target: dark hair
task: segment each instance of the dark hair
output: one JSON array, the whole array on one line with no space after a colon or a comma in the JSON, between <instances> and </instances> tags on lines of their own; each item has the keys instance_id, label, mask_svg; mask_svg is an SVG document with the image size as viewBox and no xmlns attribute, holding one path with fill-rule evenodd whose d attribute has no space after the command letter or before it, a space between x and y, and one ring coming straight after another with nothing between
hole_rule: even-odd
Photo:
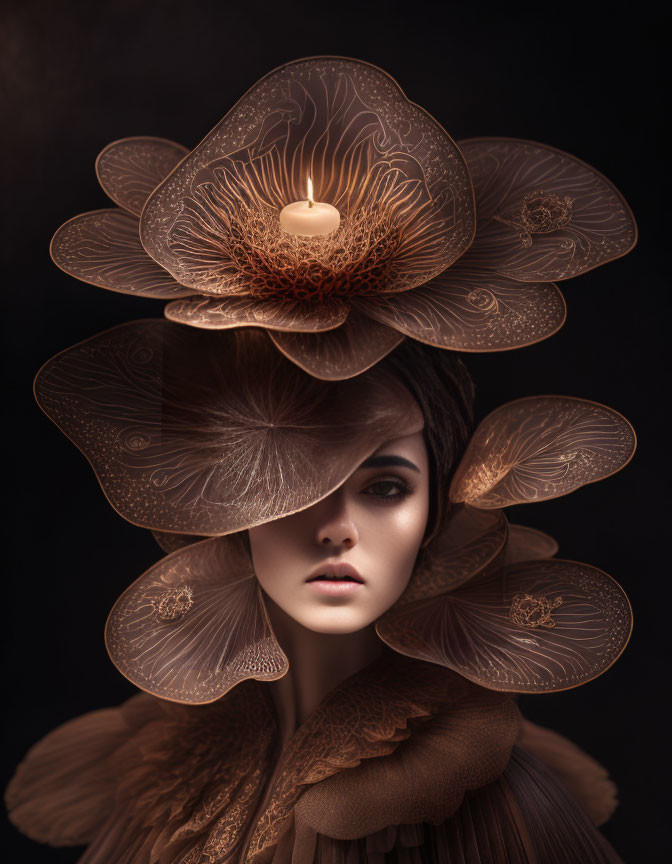
<instances>
[{"instance_id":1,"label":"dark hair","mask_svg":"<svg viewBox=\"0 0 672 864\"><path fill-rule=\"evenodd\" d=\"M452 475L465 449L473 427L473 408L474 390L473 383L462 361L454 352L425 345L412 340L406 340L380 362L379 366L388 370L404 384L418 403L425 419L424 435L430 464L430 510L424 542L428 542L441 528L448 511L448 491Z\"/></svg>"}]
</instances>

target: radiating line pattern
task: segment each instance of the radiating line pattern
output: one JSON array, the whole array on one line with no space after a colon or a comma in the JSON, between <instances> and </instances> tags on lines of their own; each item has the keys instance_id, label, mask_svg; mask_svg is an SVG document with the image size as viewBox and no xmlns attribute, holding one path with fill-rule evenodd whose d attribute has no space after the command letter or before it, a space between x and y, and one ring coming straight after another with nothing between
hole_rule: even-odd
<instances>
[{"instance_id":1,"label":"radiating line pattern","mask_svg":"<svg viewBox=\"0 0 672 864\"><path fill-rule=\"evenodd\" d=\"M121 209L104 209L82 214L73 218L60 227L52 239L51 248L52 259L65 272L81 280L113 291L163 299L171 299L192 295L193 291L177 283L170 274L147 255L140 243L137 218Z\"/></svg>"},{"instance_id":2,"label":"radiating line pattern","mask_svg":"<svg viewBox=\"0 0 672 864\"><path fill-rule=\"evenodd\" d=\"M450 491L451 500L483 508L498 508L517 503L544 500L566 494L583 485L609 476L627 464L635 450L635 433L626 419L612 409L586 400L556 396L524 398L501 406L484 419L478 427L454 476Z\"/></svg>"},{"instance_id":3,"label":"radiating line pattern","mask_svg":"<svg viewBox=\"0 0 672 864\"><path fill-rule=\"evenodd\" d=\"M138 216L150 194L173 169L189 151L186 147L166 139L146 136L139 136L114 141L107 145L98 156L96 162L96 172L100 185L109 197L120 207Z\"/></svg>"},{"instance_id":4,"label":"radiating line pattern","mask_svg":"<svg viewBox=\"0 0 672 864\"><path fill-rule=\"evenodd\" d=\"M626 595L614 580L598 569L585 564L555 559L517 563L475 579L453 592L391 612L378 623L377 632L388 645L406 655L446 666L482 686L509 692L545 692L572 688L595 678L615 662L629 640L632 623L631 611ZM511 620L511 610L518 594L546 600L552 609L553 626L523 627Z\"/></svg>"},{"instance_id":5,"label":"radiating line pattern","mask_svg":"<svg viewBox=\"0 0 672 864\"><path fill-rule=\"evenodd\" d=\"M337 58L313 58L285 65L259 81L150 197L141 219L141 237L146 250L179 281L201 293L251 293L254 297L280 293L298 296L404 290L423 283L446 268L466 250L473 236L474 219L472 186L461 153L445 131L421 109L408 101L391 77L367 63ZM343 225L333 236L307 241L286 236L278 224L279 209L294 201L305 200L307 176L312 178L316 197L339 208Z\"/></svg>"},{"instance_id":6,"label":"radiating line pattern","mask_svg":"<svg viewBox=\"0 0 672 864\"><path fill-rule=\"evenodd\" d=\"M637 232L635 221L627 204L614 185L594 169L571 155L542 144L506 138L482 138L460 141L460 147L467 161L476 193L477 219L476 239L469 252L469 263L486 267L511 278L526 282L563 280L575 276L629 252L636 242Z\"/></svg>"},{"instance_id":7,"label":"radiating line pattern","mask_svg":"<svg viewBox=\"0 0 672 864\"><path fill-rule=\"evenodd\" d=\"M420 553L410 583L397 604L401 606L419 599L428 599L452 590L471 579L493 561L503 549L507 539L507 520L499 509L485 511L458 505L450 514L443 529Z\"/></svg>"},{"instance_id":8,"label":"radiating line pattern","mask_svg":"<svg viewBox=\"0 0 672 864\"><path fill-rule=\"evenodd\" d=\"M405 387L378 368L345 382L321 382L304 373L277 351L264 332L250 328L214 333L184 328L163 320L145 320L122 325L57 355L39 372L34 389L40 406L87 456L112 506L130 522L159 531L212 535L230 533L303 509L335 489L369 455L387 440L418 431L424 426L421 412Z\"/></svg>"},{"instance_id":9,"label":"radiating line pattern","mask_svg":"<svg viewBox=\"0 0 672 864\"><path fill-rule=\"evenodd\" d=\"M162 698L194 704L215 701L243 679L275 680L287 672L287 659L274 638L243 535L204 541L169 555L148 571L121 596L111 611L106 628L106 645L111 658L119 670L138 687Z\"/></svg>"}]
</instances>

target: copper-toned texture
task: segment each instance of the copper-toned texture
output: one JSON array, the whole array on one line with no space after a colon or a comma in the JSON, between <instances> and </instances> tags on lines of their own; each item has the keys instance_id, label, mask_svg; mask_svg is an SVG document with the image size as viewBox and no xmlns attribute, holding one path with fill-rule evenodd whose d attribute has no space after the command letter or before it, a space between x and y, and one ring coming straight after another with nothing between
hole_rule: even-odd
<instances>
[{"instance_id":1,"label":"copper-toned texture","mask_svg":"<svg viewBox=\"0 0 672 864\"><path fill-rule=\"evenodd\" d=\"M509 524L507 541L504 552L504 563L508 565L522 561L535 560L554 557L558 551L558 544L553 537L541 531L527 526Z\"/></svg>"},{"instance_id":2,"label":"copper-toned texture","mask_svg":"<svg viewBox=\"0 0 672 864\"><path fill-rule=\"evenodd\" d=\"M298 366L313 376L325 380L341 380L361 374L393 350L405 337L397 331L381 325L353 309L342 326L325 333L293 333L273 332L269 335L280 351Z\"/></svg>"},{"instance_id":3,"label":"copper-toned texture","mask_svg":"<svg viewBox=\"0 0 672 864\"><path fill-rule=\"evenodd\" d=\"M96 173L102 188L115 203L138 217L150 193L173 169L189 151L184 146L165 139L145 136L139 136L113 141L102 150L96 161Z\"/></svg>"},{"instance_id":4,"label":"copper-toned texture","mask_svg":"<svg viewBox=\"0 0 672 864\"><path fill-rule=\"evenodd\" d=\"M289 336L273 339L282 352L310 374L329 380L360 374L401 334L444 349L472 352L510 350L548 338L565 323L565 300L550 280L565 279L626 253L636 242L636 225L627 204L610 182L580 160L545 145L511 139L471 139L463 142L464 154L432 116L407 99L395 81L377 67L355 59L325 56L296 60L275 69L255 84L191 153L176 143L149 136L112 142L98 157L97 172L104 190L127 211L126 218L84 213L58 230L52 251L55 262L73 276L116 291L177 300L165 308L170 320L208 330L258 326ZM340 226L330 234L308 237L283 231L279 218L284 206L307 199L310 176L316 200L335 206L340 212ZM312 339L306 336L345 327L355 311L376 323L372 339L353 339L351 331Z\"/></svg>"},{"instance_id":5,"label":"copper-toned texture","mask_svg":"<svg viewBox=\"0 0 672 864\"><path fill-rule=\"evenodd\" d=\"M475 268L461 261L427 284L403 294L356 299L356 307L372 318L421 342L443 348L468 352L511 350L543 340L559 330L565 321L566 309L562 293L552 284L535 283L524 284L482 268Z\"/></svg>"},{"instance_id":6,"label":"copper-toned texture","mask_svg":"<svg viewBox=\"0 0 672 864\"><path fill-rule=\"evenodd\" d=\"M400 606L419 599L427 599L447 592L466 582L492 562L504 546L507 539L507 522L502 512L498 510L485 511L458 505L450 515L444 528L420 553L409 585L398 602Z\"/></svg>"},{"instance_id":7,"label":"copper-toned texture","mask_svg":"<svg viewBox=\"0 0 672 864\"><path fill-rule=\"evenodd\" d=\"M636 444L635 433L628 421L612 409L590 401L560 396L527 397L507 404L495 410L482 421L473 436L451 484L450 497L453 502L466 502L481 508L498 508L513 504L543 500L564 495L584 485L604 478L621 469L632 457Z\"/></svg>"},{"instance_id":8,"label":"copper-toned texture","mask_svg":"<svg viewBox=\"0 0 672 864\"><path fill-rule=\"evenodd\" d=\"M255 297L284 296L322 300L325 296L407 290L437 275L464 252L473 238L474 216L471 181L459 149L434 119L409 100L387 74L366 62L334 57L315 57L287 63L261 79L152 194L142 214L141 235L146 251L182 283L203 294L250 294ZM289 203L306 199L307 178L311 176L316 200L333 204L341 213L340 229L325 237L300 238L281 230L278 212Z\"/></svg>"},{"instance_id":9,"label":"copper-toned texture","mask_svg":"<svg viewBox=\"0 0 672 864\"><path fill-rule=\"evenodd\" d=\"M154 531L151 532L156 542L163 551L168 554L200 541L208 538L198 535L181 534L159 531Z\"/></svg>"},{"instance_id":10,"label":"copper-toned texture","mask_svg":"<svg viewBox=\"0 0 672 864\"><path fill-rule=\"evenodd\" d=\"M287 672L287 660L273 635L243 534L208 540L171 554L140 577L117 601L110 614L106 628L106 646L111 659L120 671L140 688L162 698L194 704L214 701L244 679L275 680Z\"/></svg>"},{"instance_id":11,"label":"copper-toned texture","mask_svg":"<svg viewBox=\"0 0 672 864\"><path fill-rule=\"evenodd\" d=\"M147 320L126 324L94 337L56 356L44 366L36 378L35 393L41 407L88 457L111 504L124 517L137 525L162 531L211 535L230 533L301 510L336 489L362 461L386 441L421 429L424 421L414 400L401 384L376 368L351 381L321 383L292 365L274 347L264 332L249 328L218 333L201 332L160 320Z\"/></svg>"},{"instance_id":12,"label":"copper-toned texture","mask_svg":"<svg viewBox=\"0 0 672 864\"><path fill-rule=\"evenodd\" d=\"M194 292L177 283L169 273L149 258L143 249L138 234L138 218L120 209L104 209L82 214L71 219L59 228L51 242L51 256L55 263L68 274L88 283L113 291L163 299L172 299L189 295Z\"/></svg>"},{"instance_id":13,"label":"copper-toned texture","mask_svg":"<svg viewBox=\"0 0 672 864\"><path fill-rule=\"evenodd\" d=\"M274 299L258 300L249 296L215 298L199 296L171 302L165 309L165 315L169 320L205 329L219 330L247 326L257 326L272 330L316 333L333 329L344 323L348 314L348 306L337 298L318 304L310 304L304 301Z\"/></svg>"},{"instance_id":14,"label":"copper-toned texture","mask_svg":"<svg viewBox=\"0 0 672 864\"><path fill-rule=\"evenodd\" d=\"M406 655L446 666L480 685L500 691L530 693L563 690L578 686L598 676L612 665L624 649L630 636L632 621L630 606L625 593L611 577L592 566L569 561L551 559L513 564L497 572L477 578L453 592L429 601L424 600L387 614L377 625L377 633L389 646Z\"/></svg>"},{"instance_id":15,"label":"copper-toned texture","mask_svg":"<svg viewBox=\"0 0 672 864\"><path fill-rule=\"evenodd\" d=\"M569 154L543 144L507 138L477 138L459 142L467 162L475 188L478 221L476 239L469 253L469 262L524 282L552 281L570 278L626 254L636 244L637 232L634 218L626 202L613 184L593 168Z\"/></svg>"}]
</instances>

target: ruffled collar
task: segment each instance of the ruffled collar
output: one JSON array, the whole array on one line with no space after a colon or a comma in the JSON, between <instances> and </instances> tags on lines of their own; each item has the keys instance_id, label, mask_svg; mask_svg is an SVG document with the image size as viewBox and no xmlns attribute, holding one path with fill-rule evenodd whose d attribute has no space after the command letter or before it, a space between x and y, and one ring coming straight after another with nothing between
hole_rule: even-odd
<instances>
[{"instance_id":1,"label":"ruffled collar","mask_svg":"<svg viewBox=\"0 0 672 864\"><path fill-rule=\"evenodd\" d=\"M170 864L225 860L231 853L250 863L270 860L279 841L299 827L303 837L321 833L338 838L364 836L390 824L444 820L457 809L465 792L495 780L505 768L519 728L518 711L510 698L473 685L451 671L385 651L380 659L333 690L296 731L280 755L277 751L277 725L267 687L248 680L216 703L198 708L168 703L143 695L120 710L136 717L138 699L154 706L142 712L142 725L108 756L109 773L116 778L116 805L103 827L91 841L88 854L93 862L113 841L122 859L132 848L135 859ZM78 746L76 729L66 726L51 735L59 753ZM376 795L370 795L370 783L376 784ZM62 782L53 792L63 794Z\"/></svg>"}]
</instances>

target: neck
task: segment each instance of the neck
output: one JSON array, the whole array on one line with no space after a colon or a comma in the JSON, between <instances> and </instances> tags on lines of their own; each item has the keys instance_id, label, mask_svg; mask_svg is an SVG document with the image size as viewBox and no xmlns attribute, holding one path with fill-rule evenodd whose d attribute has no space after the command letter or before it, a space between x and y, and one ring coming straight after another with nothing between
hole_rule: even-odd
<instances>
[{"instance_id":1,"label":"neck","mask_svg":"<svg viewBox=\"0 0 672 864\"><path fill-rule=\"evenodd\" d=\"M279 644L289 659L289 671L283 678L270 684L280 727L281 743L283 747L298 726L303 723L329 692L378 658L382 651L382 644L372 625L354 633L342 634L327 634L313 631L296 622L265 594L265 600L272 626Z\"/></svg>"}]
</instances>

